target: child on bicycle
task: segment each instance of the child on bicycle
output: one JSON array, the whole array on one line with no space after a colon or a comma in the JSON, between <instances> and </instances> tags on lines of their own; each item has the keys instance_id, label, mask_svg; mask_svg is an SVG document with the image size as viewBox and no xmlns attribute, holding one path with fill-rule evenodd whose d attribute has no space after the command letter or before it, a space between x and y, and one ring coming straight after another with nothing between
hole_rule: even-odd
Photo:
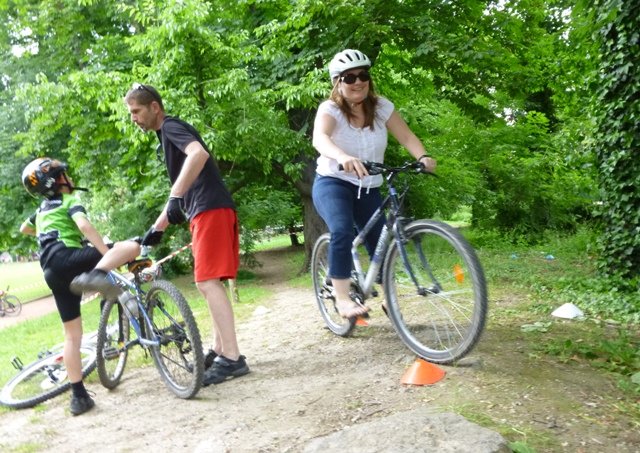
<instances>
[{"instance_id":1,"label":"child on bicycle","mask_svg":"<svg viewBox=\"0 0 640 453\"><path fill-rule=\"evenodd\" d=\"M140 252L140 246L135 240L116 243L110 249L87 217L86 212L79 199L73 195L74 190L87 190L75 186L67 173L68 166L59 160L43 157L34 160L25 167L22 174L22 182L28 192L35 197L40 196L44 197L36 213L23 222L20 228L22 233L36 236L39 244L40 262L46 282L53 294L64 329L64 361L72 390L70 412L74 415L80 415L96 405L83 384L82 368L80 348L83 334L80 308L81 296L71 290L71 281L84 272L91 271L95 281L94 289L103 293L104 297L116 298L120 290L109 281L107 272L137 257ZM84 236L91 244L82 243Z\"/></svg>"},{"instance_id":2,"label":"child on bicycle","mask_svg":"<svg viewBox=\"0 0 640 453\"><path fill-rule=\"evenodd\" d=\"M436 161L428 156L421 142L410 129L389 100L376 95L369 70L372 65L371 60L359 50L347 49L336 54L330 62L328 68L333 87L329 99L320 104L315 120L313 134L313 145L320 154L317 160L316 178L313 185L312 194L314 206L329 228L331 235L329 250L329 272L336 295L336 307L340 315L346 319L365 315L369 308L355 302L349 297L351 267L351 245L354 238L354 225L360 230L383 201L379 189L383 181L381 175L369 176L361 161L383 162L389 131L429 172L435 169ZM370 256L374 253L376 244L384 224L383 218L366 238L365 246Z\"/></svg>"}]
</instances>

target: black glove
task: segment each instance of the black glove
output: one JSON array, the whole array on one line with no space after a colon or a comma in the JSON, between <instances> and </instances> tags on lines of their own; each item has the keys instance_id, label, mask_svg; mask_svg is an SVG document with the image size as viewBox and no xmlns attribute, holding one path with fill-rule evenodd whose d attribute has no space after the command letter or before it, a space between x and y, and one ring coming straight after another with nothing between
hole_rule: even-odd
<instances>
[{"instance_id":1,"label":"black glove","mask_svg":"<svg viewBox=\"0 0 640 453\"><path fill-rule=\"evenodd\" d=\"M164 232L157 230L152 226L145 234L142 239L141 244L143 246L154 246L160 243L162 239Z\"/></svg>"},{"instance_id":2,"label":"black glove","mask_svg":"<svg viewBox=\"0 0 640 453\"><path fill-rule=\"evenodd\" d=\"M183 209L184 201L182 197L173 197L173 196L169 198L166 211L168 218L169 224L179 224L183 223L187 220Z\"/></svg>"}]
</instances>

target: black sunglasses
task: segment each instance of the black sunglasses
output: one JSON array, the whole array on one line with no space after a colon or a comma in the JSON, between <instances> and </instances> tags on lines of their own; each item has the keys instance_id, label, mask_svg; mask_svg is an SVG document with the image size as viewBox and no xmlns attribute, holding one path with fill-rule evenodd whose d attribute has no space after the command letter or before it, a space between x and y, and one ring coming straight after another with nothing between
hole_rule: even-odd
<instances>
[{"instance_id":1,"label":"black sunglasses","mask_svg":"<svg viewBox=\"0 0 640 453\"><path fill-rule=\"evenodd\" d=\"M134 83L132 87L136 90L146 91L146 92L150 93L154 100L159 102L160 100L157 94L152 90L143 84L139 83Z\"/></svg>"},{"instance_id":2,"label":"black sunglasses","mask_svg":"<svg viewBox=\"0 0 640 453\"><path fill-rule=\"evenodd\" d=\"M357 74L348 74L340 77L340 80L345 83L350 85L355 83L356 79L360 79L362 82L366 82L372 80L370 75L367 71L363 71Z\"/></svg>"}]
</instances>

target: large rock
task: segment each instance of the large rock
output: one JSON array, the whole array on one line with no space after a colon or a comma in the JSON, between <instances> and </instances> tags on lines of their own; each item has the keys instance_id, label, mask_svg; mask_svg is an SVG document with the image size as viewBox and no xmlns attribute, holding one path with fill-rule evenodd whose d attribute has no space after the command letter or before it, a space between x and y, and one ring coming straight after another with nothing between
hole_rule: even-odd
<instances>
[{"instance_id":1,"label":"large rock","mask_svg":"<svg viewBox=\"0 0 640 453\"><path fill-rule=\"evenodd\" d=\"M304 453L327 453L331 452L352 453L378 453L382 452L395 453L434 452L443 453L452 452L494 453L511 452L506 440L499 434L470 422L461 416L451 413L438 413L425 407L424 408L396 414L369 422L355 425L323 437L314 439L307 444Z\"/></svg>"}]
</instances>

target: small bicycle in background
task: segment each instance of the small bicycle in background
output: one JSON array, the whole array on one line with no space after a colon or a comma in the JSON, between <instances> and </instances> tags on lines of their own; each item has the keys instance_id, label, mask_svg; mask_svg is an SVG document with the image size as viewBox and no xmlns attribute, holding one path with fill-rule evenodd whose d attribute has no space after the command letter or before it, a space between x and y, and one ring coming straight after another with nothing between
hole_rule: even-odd
<instances>
[{"instance_id":1,"label":"small bicycle in background","mask_svg":"<svg viewBox=\"0 0 640 453\"><path fill-rule=\"evenodd\" d=\"M21 312L22 308L22 304L18 298L15 295L9 294L9 287L8 285L6 290L0 289L0 317L7 316L18 316Z\"/></svg>"},{"instance_id":2,"label":"small bicycle in background","mask_svg":"<svg viewBox=\"0 0 640 453\"><path fill-rule=\"evenodd\" d=\"M398 167L372 162L364 162L369 174L384 174L389 194L353 242L352 247L353 266L350 295L353 300L361 304L375 295L374 284L381 274L386 303L383 307L399 336L409 349L423 359L440 364L452 363L466 355L478 342L484 327L488 308L486 284L482 267L472 247L456 229L442 222L429 219L412 220L402 216L402 202L407 189L399 194L394 184L395 177L401 173L424 174L422 163L410 162ZM357 319L342 319L335 305L335 297L329 274L328 254L330 235L326 233L319 237L314 246L311 263L313 284L318 306L328 328L337 335L348 336L353 329ZM385 214L386 221L367 272L363 271L358 249L373 226Z\"/></svg>"}]
</instances>

